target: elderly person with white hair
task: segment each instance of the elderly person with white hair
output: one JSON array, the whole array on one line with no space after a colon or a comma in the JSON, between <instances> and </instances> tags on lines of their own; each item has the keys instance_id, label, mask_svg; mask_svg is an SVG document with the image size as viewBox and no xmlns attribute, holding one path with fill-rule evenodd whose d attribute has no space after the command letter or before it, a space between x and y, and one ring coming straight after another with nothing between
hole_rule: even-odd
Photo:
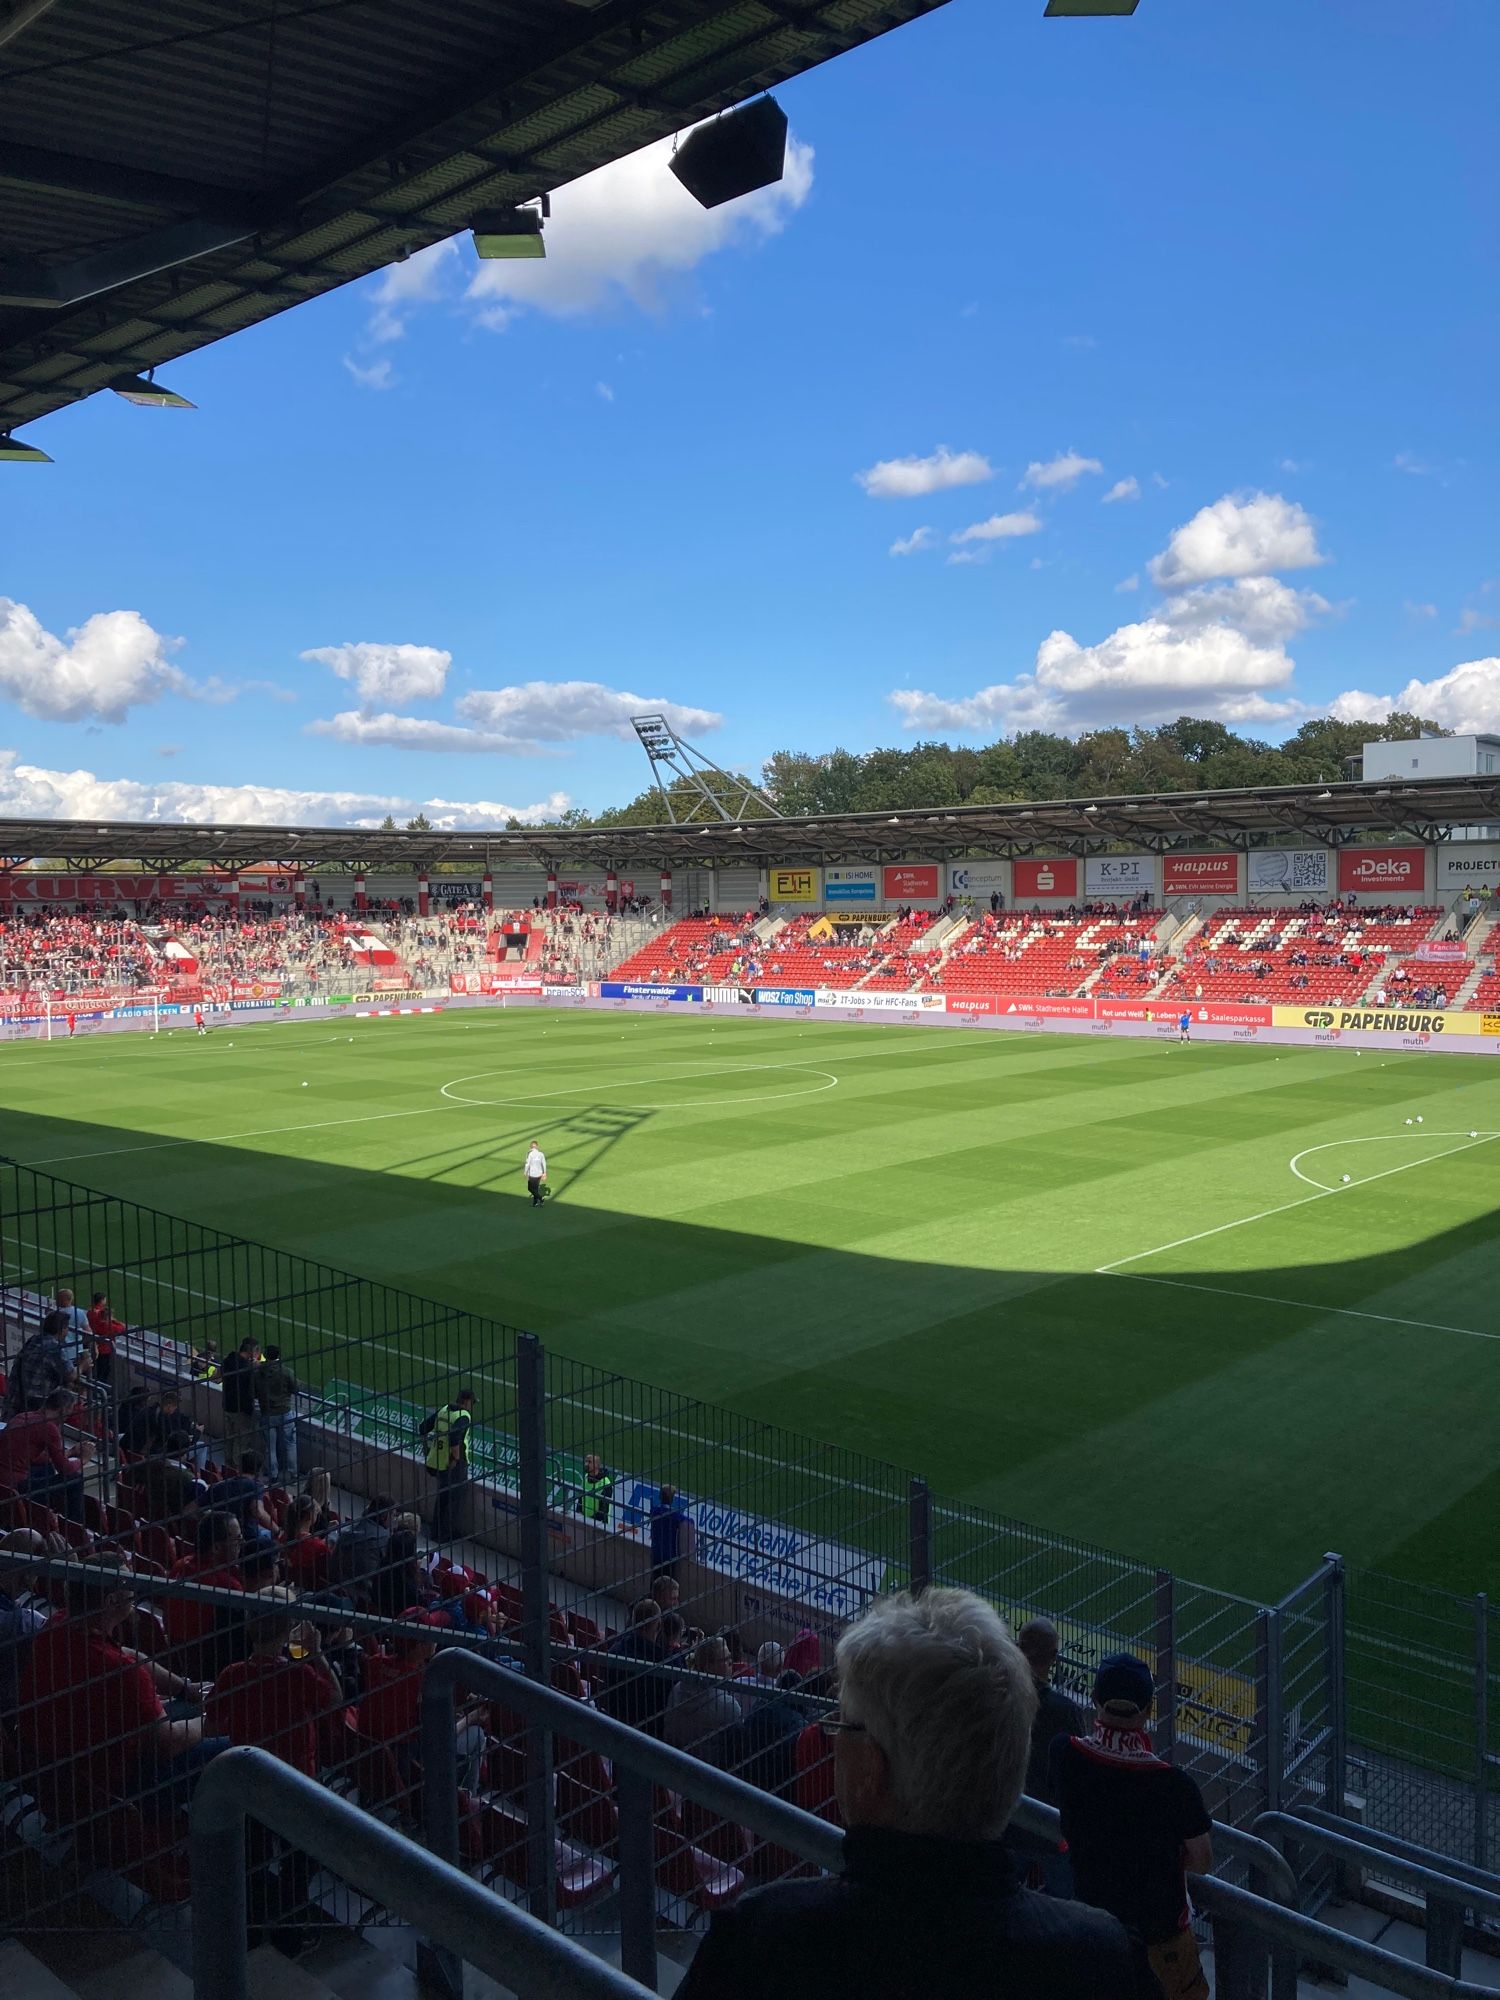
<instances>
[{"instance_id":1,"label":"elderly person with white hair","mask_svg":"<svg viewBox=\"0 0 1500 2000\"><path fill-rule=\"evenodd\" d=\"M1154 1988L1122 1925L1104 1913L1024 1890L1001 1837L1022 1790L1037 1696L1031 1671L993 1607L966 1591L934 1589L876 1600L838 1645L839 1709L823 1726L834 1739L836 1793L847 1832L839 1877L771 1886L718 1913L677 1993L684 2000L822 2000L925 2000L950 1992L978 2000L1136 2000Z\"/></svg>"}]
</instances>

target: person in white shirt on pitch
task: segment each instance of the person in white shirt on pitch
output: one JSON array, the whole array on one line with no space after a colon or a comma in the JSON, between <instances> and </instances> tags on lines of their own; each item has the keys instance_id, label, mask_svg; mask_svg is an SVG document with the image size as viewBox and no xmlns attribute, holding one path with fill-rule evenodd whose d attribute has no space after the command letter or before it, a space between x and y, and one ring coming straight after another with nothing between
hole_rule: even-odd
<instances>
[{"instance_id":1,"label":"person in white shirt on pitch","mask_svg":"<svg viewBox=\"0 0 1500 2000\"><path fill-rule=\"evenodd\" d=\"M543 1204L542 1190L546 1180L547 1170L546 1161L538 1142L533 1140L524 1165L524 1172L533 1207Z\"/></svg>"}]
</instances>

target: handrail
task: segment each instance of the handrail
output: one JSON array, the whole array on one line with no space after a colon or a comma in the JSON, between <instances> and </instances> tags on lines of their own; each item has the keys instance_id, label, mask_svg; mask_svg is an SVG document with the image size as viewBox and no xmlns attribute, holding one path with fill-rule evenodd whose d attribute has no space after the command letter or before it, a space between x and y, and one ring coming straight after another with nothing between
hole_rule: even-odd
<instances>
[{"instance_id":1,"label":"handrail","mask_svg":"<svg viewBox=\"0 0 1500 2000\"><path fill-rule=\"evenodd\" d=\"M1442 1901L1472 1908L1478 1914L1500 1918L1500 1885L1489 1887L1457 1877L1451 1872L1379 1848L1353 1834L1284 1812L1261 1813L1251 1824L1284 1853L1286 1843L1294 1842L1318 1853L1372 1867Z\"/></svg>"},{"instance_id":2,"label":"handrail","mask_svg":"<svg viewBox=\"0 0 1500 2000\"><path fill-rule=\"evenodd\" d=\"M1500 1876L1473 1863L1457 1859L1384 1830L1368 1827L1320 1807L1302 1806L1290 1817L1333 1833L1351 1833L1367 1846L1395 1859L1420 1865L1468 1886L1500 1895Z\"/></svg>"},{"instance_id":3,"label":"handrail","mask_svg":"<svg viewBox=\"0 0 1500 2000\"><path fill-rule=\"evenodd\" d=\"M204 1770L189 1813L194 2000L249 2000L245 1828L251 1816L387 1907L440 1935L457 1953L527 2000L649 2000L649 1990L416 1844L263 1750L245 1747L225 1751Z\"/></svg>"}]
</instances>

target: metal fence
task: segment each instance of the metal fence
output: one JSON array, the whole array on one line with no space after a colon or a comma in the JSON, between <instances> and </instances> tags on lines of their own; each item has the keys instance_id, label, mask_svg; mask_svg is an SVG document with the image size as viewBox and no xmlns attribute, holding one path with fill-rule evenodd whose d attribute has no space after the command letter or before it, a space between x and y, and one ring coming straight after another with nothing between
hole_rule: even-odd
<instances>
[{"instance_id":1,"label":"metal fence","mask_svg":"<svg viewBox=\"0 0 1500 2000\"><path fill-rule=\"evenodd\" d=\"M450 1638L508 1645L529 1674L818 1812L831 1811L827 1752L808 1718L824 1698L837 1634L875 1593L938 1581L980 1590L1016 1621L1045 1613L1062 1632L1061 1685L1086 1698L1100 1656L1126 1646L1155 1663L1161 1748L1200 1778L1215 1818L1244 1827L1264 1810L1348 1809L1442 1852L1485 1863L1497 1857L1488 1778L1488 1607L1323 1563L1279 1604L1265 1606L936 1494L909 1471L557 1355L513 1327L0 1161L0 1297L10 1370L61 1286L107 1297L102 1334L80 1331L87 1398L57 1412L65 1466L41 1462L0 1483L0 1528L128 1565L77 1589L79 1621L142 1655L182 1747L249 1739L256 1708L244 1685L283 1666L332 1666L304 1719L301 1766L396 1819L412 1810L411 1702L422 1662ZM77 1743L36 1722L80 1664L41 1623L20 1636L33 1664L0 1678L7 1828L67 1865L27 1897L26 1921L44 1923L87 1871L124 1866L134 1894L169 1898L181 1878L183 1774L144 1754L108 1700L68 1721ZM520 1883L541 1881L546 1842L569 1843L579 1856L570 1921L589 1922L597 1841L613 1838L609 1782L580 1745L536 1756L523 1719L492 1708L456 1724L455 1755L485 1809L476 1835ZM717 1897L796 1865L786 1855L743 1850L738 1830L697 1819L657 1859L679 1921L699 1922ZM466 1386L476 1393L467 1480L428 1470L423 1423ZM245 1381L236 1359L276 1365L296 1380L292 1422L276 1424L264 1373ZM274 1920L308 1906L307 1884L292 1870ZM238 1592L240 1600L189 1602L203 1580ZM359 1641L360 1618L401 1619ZM337 1635L315 1648L306 1625Z\"/></svg>"}]
</instances>

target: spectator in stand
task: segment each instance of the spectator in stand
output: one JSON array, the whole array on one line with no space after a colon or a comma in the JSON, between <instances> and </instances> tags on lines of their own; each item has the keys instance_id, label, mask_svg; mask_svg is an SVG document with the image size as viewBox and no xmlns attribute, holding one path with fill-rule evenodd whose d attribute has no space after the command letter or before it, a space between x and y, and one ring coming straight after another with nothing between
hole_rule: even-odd
<instances>
[{"instance_id":1,"label":"spectator in stand","mask_svg":"<svg viewBox=\"0 0 1500 2000\"><path fill-rule=\"evenodd\" d=\"M101 1291L93 1294L87 1320L94 1345L94 1375L107 1386L111 1383L116 1341L124 1336L127 1330L125 1324L114 1317L111 1311L107 1294Z\"/></svg>"},{"instance_id":2,"label":"spectator in stand","mask_svg":"<svg viewBox=\"0 0 1500 2000\"><path fill-rule=\"evenodd\" d=\"M1090 1735L1056 1737L1050 1753L1050 1773L1080 1900L1114 1915L1145 1943L1153 1970L1166 2000L1206 2000L1209 1992L1190 1925L1186 1874L1207 1872L1212 1863L1210 1820L1195 1780L1153 1754L1148 1728L1156 1691L1150 1666L1128 1653L1118 1653L1102 1660L1094 1685L1095 1721Z\"/></svg>"},{"instance_id":3,"label":"spectator in stand","mask_svg":"<svg viewBox=\"0 0 1500 2000\"><path fill-rule=\"evenodd\" d=\"M921 1595L879 1598L839 1642L840 1709L824 1726L833 1735L838 1798L848 1830L841 1877L762 1889L716 1915L678 1991L681 2000L799 2000L914 2000L959 1993L976 2000L1132 2000L1149 1990L1122 1926L1102 1914L1023 1890L1001 1836L1022 1789L1035 1697L1033 1678L995 1610L967 1592L931 1588Z\"/></svg>"},{"instance_id":4,"label":"spectator in stand","mask_svg":"<svg viewBox=\"0 0 1500 2000\"><path fill-rule=\"evenodd\" d=\"M27 1528L10 1531L0 1541L0 1724L9 1729L15 1724L19 1683L30 1654L32 1641L48 1620L49 1607L36 1588L43 1580L27 1568L6 1567L6 1555L37 1557L67 1553L67 1545L34 1529Z\"/></svg>"},{"instance_id":5,"label":"spectator in stand","mask_svg":"<svg viewBox=\"0 0 1500 2000\"><path fill-rule=\"evenodd\" d=\"M40 1329L24 1341L8 1373L4 1404L7 1419L27 1410L40 1410L51 1395L60 1389L75 1387L80 1379L78 1368L69 1362L64 1349L67 1321L61 1313L51 1312L44 1318Z\"/></svg>"},{"instance_id":6,"label":"spectator in stand","mask_svg":"<svg viewBox=\"0 0 1500 2000\"><path fill-rule=\"evenodd\" d=\"M62 1426L77 1400L69 1389L54 1390L40 1410L26 1410L10 1418L0 1433L0 1484L82 1522L84 1489L83 1474L93 1455L93 1446L86 1439L78 1445L76 1456L70 1457L65 1450Z\"/></svg>"},{"instance_id":7,"label":"spectator in stand","mask_svg":"<svg viewBox=\"0 0 1500 2000\"><path fill-rule=\"evenodd\" d=\"M411 1777L413 1760L420 1756L419 1736L422 1672L436 1650L426 1612L412 1611L405 1617L411 1634L392 1639L386 1647L364 1653L364 1691L360 1704L360 1734L391 1749L403 1778Z\"/></svg>"},{"instance_id":8,"label":"spectator in stand","mask_svg":"<svg viewBox=\"0 0 1500 2000\"><path fill-rule=\"evenodd\" d=\"M670 1679L655 1670L663 1663L660 1609L653 1598L642 1598L632 1608L630 1625L606 1647L609 1663L600 1705L613 1719L654 1736L662 1735L662 1720L672 1689Z\"/></svg>"},{"instance_id":9,"label":"spectator in stand","mask_svg":"<svg viewBox=\"0 0 1500 2000\"><path fill-rule=\"evenodd\" d=\"M65 1357L73 1370L82 1372L90 1356L92 1345L92 1333L87 1315L76 1305L73 1290L63 1287L55 1292L54 1314L64 1316L66 1320L66 1330L59 1329Z\"/></svg>"},{"instance_id":10,"label":"spectator in stand","mask_svg":"<svg viewBox=\"0 0 1500 2000\"><path fill-rule=\"evenodd\" d=\"M695 1526L686 1514L686 1505L671 1484L664 1483L660 1488L657 1500L652 1504L648 1520L654 1576L677 1578L679 1561L692 1555L696 1537Z\"/></svg>"},{"instance_id":11,"label":"spectator in stand","mask_svg":"<svg viewBox=\"0 0 1500 2000\"><path fill-rule=\"evenodd\" d=\"M241 1624L233 1615L187 1598L170 1597L163 1601L164 1621L174 1660L190 1678L210 1681L235 1652ZM231 1513L209 1512L197 1521L194 1553L175 1565L172 1576L229 1591L244 1592L245 1586L239 1563L243 1539L237 1518Z\"/></svg>"},{"instance_id":12,"label":"spectator in stand","mask_svg":"<svg viewBox=\"0 0 1500 2000\"><path fill-rule=\"evenodd\" d=\"M201 1769L228 1744L207 1735L200 1715L169 1720L156 1682L184 1687L177 1677L152 1668L118 1643L135 1610L135 1591L123 1555L106 1550L85 1557L91 1574L67 1582L65 1617L51 1619L36 1636L20 1683L19 1702L27 1726L21 1732L23 1752L38 1771L67 1763L90 1788L111 1796L130 1798L165 1792L168 1805L184 1804Z\"/></svg>"},{"instance_id":13,"label":"spectator in stand","mask_svg":"<svg viewBox=\"0 0 1500 2000\"><path fill-rule=\"evenodd\" d=\"M294 1484L297 1474L297 1427L294 1405L299 1386L296 1376L282 1363L280 1347L274 1345L265 1349L265 1358L255 1371L255 1398L259 1410L266 1465L272 1483L288 1488Z\"/></svg>"},{"instance_id":14,"label":"spectator in stand","mask_svg":"<svg viewBox=\"0 0 1500 2000\"><path fill-rule=\"evenodd\" d=\"M274 1542L276 1534L276 1524L266 1502L266 1483L263 1476L263 1462L258 1451L247 1451L240 1456L236 1473L219 1481L210 1494L211 1503L216 1510L228 1510L237 1517L247 1542Z\"/></svg>"},{"instance_id":15,"label":"spectator in stand","mask_svg":"<svg viewBox=\"0 0 1500 2000\"><path fill-rule=\"evenodd\" d=\"M753 1685L762 1688L775 1688L780 1686L782 1677L786 1670L784 1648L775 1640L767 1640L760 1645L757 1652Z\"/></svg>"},{"instance_id":16,"label":"spectator in stand","mask_svg":"<svg viewBox=\"0 0 1500 2000\"><path fill-rule=\"evenodd\" d=\"M680 1613L675 1611L662 1611L660 1619L660 1643L662 1659L666 1661L675 1661L685 1654L687 1647L687 1630L685 1621Z\"/></svg>"},{"instance_id":17,"label":"spectator in stand","mask_svg":"<svg viewBox=\"0 0 1500 2000\"><path fill-rule=\"evenodd\" d=\"M304 1480L303 1493L313 1500L317 1510L314 1522L314 1532L326 1538L337 1527L339 1518L331 1506L332 1493L330 1473L319 1466L309 1470Z\"/></svg>"},{"instance_id":18,"label":"spectator in stand","mask_svg":"<svg viewBox=\"0 0 1500 2000\"><path fill-rule=\"evenodd\" d=\"M322 1642L324 1658L339 1680L346 1702L353 1704L360 1702L364 1689L364 1649L358 1641L351 1624L344 1622L322 1626ZM304 1592L300 1601L305 1606L325 1607L346 1620L353 1617L355 1606L346 1595L330 1590Z\"/></svg>"},{"instance_id":19,"label":"spectator in stand","mask_svg":"<svg viewBox=\"0 0 1500 2000\"><path fill-rule=\"evenodd\" d=\"M245 1660L226 1667L215 1679L206 1710L206 1727L236 1744L264 1748L309 1777L318 1775L318 1724L321 1718L344 1701L344 1690L324 1658L320 1628L312 1622L297 1624L295 1594L280 1587L263 1592L248 1626L249 1653ZM295 1639L296 1656L287 1655Z\"/></svg>"},{"instance_id":20,"label":"spectator in stand","mask_svg":"<svg viewBox=\"0 0 1500 2000\"><path fill-rule=\"evenodd\" d=\"M673 1687L665 1712L663 1734L670 1746L696 1755L707 1762L723 1765L728 1744L724 1741L726 1733L737 1729L744 1714L729 1686L713 1687L702 1680L682 1678ZM691 1663L697 1675L729 1681L732 1665L730 1650L722 1636L704 1638L695 1649Z\"/></svg>"},{"instance_id":21,"label":"spectator in stand","mask_svg":"<svg viewBox=\"0 0 1500 2000\"><path fill-rule=\"evenodd\" d=\"M236 1467L245 1453L257 1447L259 1441L255 1418L255 1373L260 1357L259 1344L251 1337L246 1337L223 1363L220 1372L224 1434L223 1441L223 1463Z\"/></svg>"},{"instance_id":22,"label":"spectator in stand","mask_svg":"<svg viewBox=\"0 0 1500 2000\"><path fill-rule=\"evenodd\" d=\"M681 1597L680 1586L675 1577L669 1574L659 1574L653 1580L650 1594L663 1614L680 1610Z\"/></svg>"},{"instance_id":23,"label":"spectator in stand","mask_svg":"<svg viewBox=\"0 0 1500 2000\"><path fill-rule=\"evenodd\" d=\"M725 1766L746 1782L772 1794L793 1802L796 1784L796 1745L805 1720L801 1712L786 1696L797 1686L795 1675L783 1675L780 1683L763 1688L739 1727L724 1738Z\"/></svg>"},{"instance_id":24,"label":"spectator in stand","mask_svg":"<svg viewBox=\"0 0 1500 2000\"><path fill-rule=\"evenodd\" d=\"M1024 1791L1027 1797L1056 1806L1057 1802L1050 1771L1051 1748L1056 1739L1087 1733L1087 1718L1080 1704L1051 1684L1060 1653L1060 1637L1052 1620L1037 1616L1020 1627L1015 1640L1035 1680L1037 1706L1031 1734ZM1031 1871L1032 1885L1065 1899L1073 1895L1071 1864L1055 1843L1013 1828L1006 1838L1022 1867Z\"/></svg>"},{"instance_id":25,"label":"spectator in stand","mask_svg":"<svg viewBox=\"0 0 1500 2000\"><path fill-rule=\"evenodd\" d=\"M283 1570L292 1586L301 1591L321 1590L328 1585L330 1551L326 1540L316 1532L317 1504L309 1495L302 1495L293 1500L284 1527L281 1553Z\"/></svg>"},{"instance_id":26,"label":"spectator in stand","mask_svg":"<svg viewBox=\"0 0 1500 2000\"><path fill-rule=\"evenodd\" d=\"M417 1535L407 1530L394 1528L389 1538L385 1560L373 1578L373 1609L383 1616L395 1618L412 1608L424 1609L433 1594L419 1559Z\"/></svg>"},{"instance_id":27,"label":"spectator in stand","mask_svg":"<svg viewBox=\"0 0 1500 2000\"><path fill-rule=\"evenodd\" d=\"M370 1498L362 1518L339 1528L330 1542L330 1576L333 1583L352 1597L360 1608L369 1609L374 1603L375 1576L387 1563L395 1505L390 1495L378 1494Z\"/></svg>"}]
</instances>

